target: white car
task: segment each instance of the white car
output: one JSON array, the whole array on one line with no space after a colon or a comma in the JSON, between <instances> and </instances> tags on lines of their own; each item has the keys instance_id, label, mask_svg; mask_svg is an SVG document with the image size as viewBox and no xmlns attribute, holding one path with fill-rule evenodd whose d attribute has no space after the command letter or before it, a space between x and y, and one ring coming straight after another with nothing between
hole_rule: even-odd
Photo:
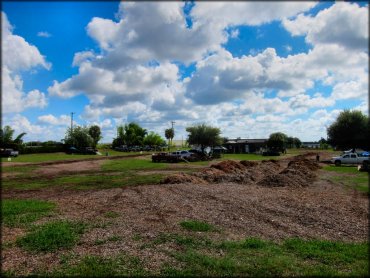
<instances>
[{"instance_id":1,"label":"white car","mask_svg":"<svg viewBox=\"0 0 370 278\"><path fill-rule=\"evenodd\" d=\"M182 158L187 158L192 156L194 154L188 151L184 150L182 151L176 151L171 153L171 155L176 156L178 156Z\"/></svg>"}]
</instances>

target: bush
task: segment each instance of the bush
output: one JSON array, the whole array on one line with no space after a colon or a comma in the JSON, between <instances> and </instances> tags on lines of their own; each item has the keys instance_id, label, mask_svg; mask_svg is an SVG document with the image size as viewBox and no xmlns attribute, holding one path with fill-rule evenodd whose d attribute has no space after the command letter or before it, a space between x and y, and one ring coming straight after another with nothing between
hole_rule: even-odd
<instances>
[{"instance_id":1,"label":"bush","mask_svg":"<svg viewBox=\"0 0 370 278\"><path fill-rule=\"evenodd\" d=\"M64 152L65 148L64 144L59 144L61 145L49 145L37 146L33 146L23 147L20 151L21 154L26 154L45 153L46 153Z\"/></svg>"}]
</instances>

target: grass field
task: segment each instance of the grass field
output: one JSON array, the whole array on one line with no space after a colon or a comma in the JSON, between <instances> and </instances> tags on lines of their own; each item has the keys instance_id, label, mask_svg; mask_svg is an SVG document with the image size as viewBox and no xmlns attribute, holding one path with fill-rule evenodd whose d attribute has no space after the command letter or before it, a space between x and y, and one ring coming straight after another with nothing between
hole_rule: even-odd
<instances>
[{"instance_id":1,"label":"grass field","mask_svg":"<svg viewBox=\"0 0 370 278\"><path fill-rule=\"evenodd\" d=\"M242 241L229 241L217 242L210 240L205 236L193 236L165 235L163 241L171 241L180 247L178 251L170 254L183 266L179 268L173 267L166 267L162 269L162 274L173 276L218 276L260 276L264 277L279 276L333 276L344 275L363 276L367 274L368 264L368 244L356 244L317 240L306 241L296 238L284 240L281 244L255 238L247 238Z\"/></svg>"},{"instance_id":2,"label":"grass field","mask_svg":"<svg viewBox=\"0 0 370 278\"><path fill-rule=\"evenodd\" d=\"M327 171L336 173L336 175L331 176L330 179L334 182L342 184L348 188L353 188L363 192L369 193L369 173L363 172L358 171L356 166L347 166L343 165L339 167L332 165L328 165L323 168L326 172Z\"/></svg>"},{"instance_id":3,"label":"grass field","mask_svg":"<svg viewBox=\"0 0 370 278\"><path fill-rule=\"evenodd\" d=\"M22 154L17 157L12 157L11 162L32 162L36 163L43 162L60 161L65 160L81 160L91 158L97 158L105 156L107 151L109 156L120 156L137 155L141 152L120 152L112 150L99 150L103 155L86 155L74 154L72 155L64 153L51 153L29 154ZM9 162L7 158L1 158L1 162L5 163ZM151 154L151 152L142 152L144 153Z\"/></svg>"}]
</instances>

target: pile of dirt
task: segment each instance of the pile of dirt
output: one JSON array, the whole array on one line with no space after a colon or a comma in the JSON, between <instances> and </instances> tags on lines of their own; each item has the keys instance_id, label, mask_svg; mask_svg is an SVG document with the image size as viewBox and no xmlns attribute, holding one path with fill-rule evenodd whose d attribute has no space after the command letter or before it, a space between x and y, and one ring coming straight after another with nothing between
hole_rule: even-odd
<instances>
[{"instance_id":1,"label":"pile of dirt","mask_svg":"<svg viewBox=\"0 0 370 278\"><path fill-rule=\"evenodd\" d=\"M166 177L165 179L161 181L161 183L166 184L181 184L185 183L200 184L206 184L208 183L204 180L198 177L191 175L183 173L177 173L179 174L174 174Z\"/></svg>"},{"instance_id":2,"label":"pile of dirt","mask_svg":"<svg viewBox=\"0 0 370 278\"><path fill-rule=\"evenodd\" d=\"M257 184L264 187L286 187L284 186L291 187L300 187L300 183L299 183L294 179L288 176L281 174L270 174L266 176L261 180L257 183Z\"/></svg>"},{"instance_id":3,"label":"pile of dirt","mask_svg":"<svg viewBox=\"0 0 370 278\"><path fill-rule=\"evenodd\" d=\"M243 163L230 160L226 160L219 163L213 165L209 168L205 169L199 173L197 173L197 176L211 183L215 183L232 182L241 184L245 184L255 180L253 177L253 175Z\"/></svg>"},{"instance_id":4,"label":"pile of dirt","mask_svg":"<svg viewBox=\"0 0 370 278\"><path fill-rule=\"evenodd\" d=\"M252 161L238 161L227 160L220 162L191 175L185 174L175 174L167 177L161 182L167 184L188 183L201 184L230 182L240 184L249 184L256 183L261 186L266 187L305 187L311 184L316 179L315 171L321 167L315 161L307 159L306 156L299 156L292 159L284 169L286 163L276 160L264 160L260 162Z\"/></svg>"},{"instance_id":5,"label":"pile of dirt","mask_svg":"<svg viewBox=\"0 0 370 278\"><path fill-rule=\"evenodd\" d=\"M244 167L248 168L252 168L258 165L259 163L257 161L253 161L243 160L241 162L240 160L240 165L241 163Z\"/></svg>"},{"instance_id":6,"label":"pile of dirt","mask_svg":"<svg viewBox=\"0 0 370 278\"><path fill-rule=\"evenodd\" d=\"M239 162L234 161L230 160L226 160L217 164L211 165L211 168L215 168L220 170L225 173L230 174L239 174L244 172L246 168L244 165Z\"/></svg>"},{"instance_id":7,"label":"pile of dirt","mask_svg":"<svg viewBox=\"0 0 370 278\"><path fill-rule=\"evenodd\" d=\"M315 161L309 160L301 156L300 157L296 157L288 163L288 165L285 169L278 173L268 175L261 179L257 184L261 186L268 187L282 187L286 186L291 187L304 187L308 186L315 180L316 176L315 171L321 168Z\"/></svg>"},{"instance_id":8,"label":"pile of dirt","mask_svg":"<svg viewBox=\"0 0 370 278\"><path fill-rule=\"evenodd\" d=\"M295 159L289 162L288 165L288 166L298 168L308 168L309 170L314 171L320 169L321 167L318 163L312 160L310 160L306 158L295 158Z\"/></svg>"},{"instance_id":9,"label":"pile of dirt","mask_svg":"<svg viewBox=\"0 0 370 278\"><path fill-rule=\"evenodd\" d=\"M208 168L206 168L197 173L195 173L191 176L186 174L177 174L169 176L161 182L166 184L175 183L187 183L192 182L200 184L211 183L217 183L232 182L242 184L250 183L251 181L255 181L253 174L249 172L248 167L244 166L242 163L230 160L226 160L216 164L212 165Z\"/></svg>"}]
</instances>

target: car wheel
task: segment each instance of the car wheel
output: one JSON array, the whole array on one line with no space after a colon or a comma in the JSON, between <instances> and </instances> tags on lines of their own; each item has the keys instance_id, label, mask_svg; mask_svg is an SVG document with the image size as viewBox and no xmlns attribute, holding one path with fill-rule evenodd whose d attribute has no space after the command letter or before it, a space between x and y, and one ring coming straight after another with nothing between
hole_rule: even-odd
<instances>
[{"instance_id":1,"label":"car wheel","mask_svg":"<svg viewBox=\"0 0 370 278\"><path fill-rule=\"evenodd\" d=\"M340 166L341 165L341 161L340 160L336 160L335 163L336 166Z\"/></svg>"}]
</instances>

